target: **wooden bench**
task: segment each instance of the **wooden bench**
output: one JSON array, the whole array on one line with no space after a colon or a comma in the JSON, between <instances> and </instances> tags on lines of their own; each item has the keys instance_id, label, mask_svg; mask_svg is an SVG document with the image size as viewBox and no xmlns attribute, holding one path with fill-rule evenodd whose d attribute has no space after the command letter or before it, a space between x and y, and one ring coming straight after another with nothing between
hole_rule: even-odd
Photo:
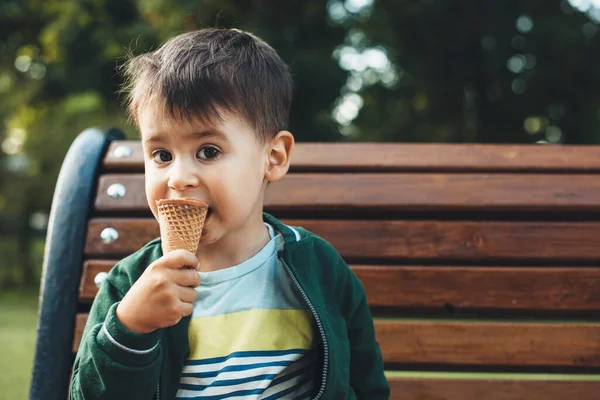
<instances>
[{"instance_id":1,"label":"wooden bench","mask_svg":"<svg viewBox=\"0 0 600 400\"><path fill-rule=\"evenodd\" d=\"M394 399L445 400L556 400L561 399L598 400L600 394L600 148L591 146L490 145L434 144L305 144L297 144L288 177L268 188L266 209L289 224L302 226L331 241L365 285ZM120 259L160 234L147 207L144 193L142 156L140 142L124 140L117 129L105 136L98 130L87 130L76 140L67 156L57 186L49 231L40 306L40 319L31 398L65 399L71 366L91 304L102 276Z\"/></svg>"}]
</instances>

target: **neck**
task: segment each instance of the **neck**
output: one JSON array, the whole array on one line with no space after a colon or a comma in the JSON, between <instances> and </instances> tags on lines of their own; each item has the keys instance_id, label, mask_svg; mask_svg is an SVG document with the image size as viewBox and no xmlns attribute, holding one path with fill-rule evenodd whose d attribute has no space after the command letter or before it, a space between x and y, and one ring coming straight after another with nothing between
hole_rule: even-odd
<instances>
[{"instance_id":1,"label":"neck","mask_svg":"<svg viewBox=\"0 0 600 400\"><path fill-rule=\"evenodd\" d=\"M231 232L214 243L204 246L201 245L198 251L197 256L200 263L200 271L205 272L216 271L240 264L255 255L269 242L270 238L268 229L264 224L262 218L262 212L256 217L255 215L243 228L237 231Z\"/></svg>"}]
</instances>

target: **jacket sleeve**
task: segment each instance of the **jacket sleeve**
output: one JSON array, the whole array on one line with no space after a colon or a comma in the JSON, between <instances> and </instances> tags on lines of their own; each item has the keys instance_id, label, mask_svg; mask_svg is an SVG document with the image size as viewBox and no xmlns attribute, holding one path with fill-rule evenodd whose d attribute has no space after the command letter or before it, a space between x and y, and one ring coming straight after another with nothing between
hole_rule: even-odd
<instances>
[{"instance_id":1,"label":"jacket sleeve","mask_svg":"<svg viewBox=\"0 0 600 400\"><path fill-rule=\"evenodd\" d=\"M118 303L124 295L119 292L114 285L115 281L127 281L116 265L104 282L92 306L81 341L74 365L70 386L70 400L109 399L150 400L154 398L159 382L162 354L160 344L161 330L148 334L138 334L130 331L120 323L115 314Z\"/></svg>"},{"instance_id":2,"label":"jacket sleeve","mask_svg":"<svg viewBox=\"0 0 600 400\"><path fill-rule=\"evenodd\" d=\"M376 340L373 319L368 304L363 285L346 264L348 276L346 291L351 291L350 297L351 301L347 304L352 304L349 310L347 325L350 348L350 384L355 394L357 399L381 400L390 398L390 388L384 373L383 359L379 345Z\"/></svg>"}]
</instances>

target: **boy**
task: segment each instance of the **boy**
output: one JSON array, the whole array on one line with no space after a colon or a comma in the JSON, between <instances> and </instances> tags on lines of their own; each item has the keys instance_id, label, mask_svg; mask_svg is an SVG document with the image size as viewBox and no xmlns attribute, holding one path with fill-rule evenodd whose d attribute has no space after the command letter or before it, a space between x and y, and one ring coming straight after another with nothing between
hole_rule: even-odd
<instances>
[{"instance_id":1,"label":"boy","mask_svg":"<svg viewBox=\"0 0 600 400\"><path fill-rule=\"evenodd\" d=\"M293 82L287 67L271 47L253 35L238 30L208 29L176 36L157 50L131 59L125 66L130 115L140 128L145 163L146 197L154 215L157 219L156 199L192 198L208 204L209 208L197 254L182 249L163 254L159 238L115 265L102 286L93 305L74 366L70 394L71 399L230 399L234 398L345 399L388 399L390 394L363 287L331 245L303 229L286 226L262 210L266 184L280 180L288 171L294 138L286 129Z\"/></svg>"}]
</instances>

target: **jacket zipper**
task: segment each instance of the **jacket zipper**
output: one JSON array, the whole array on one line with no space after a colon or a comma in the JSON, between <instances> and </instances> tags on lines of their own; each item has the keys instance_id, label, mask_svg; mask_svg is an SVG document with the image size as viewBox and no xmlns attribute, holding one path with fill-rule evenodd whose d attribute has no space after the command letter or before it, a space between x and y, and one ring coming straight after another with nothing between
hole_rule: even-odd
<instances>
[{"instance_id":1,"label":"jacket zipper","mask_svg":"<svg viewBox=\"0 0 600 400\"><path fill-rule=\"evenodd\" d=\"M278 256L279 259L289 275L305 301L309 307L316 321L323 343L324 357L324 361L322 378L320 386L319 391L316 396L313 400L319 400L323 394L325 389L328 370L329 356L329 347L326 338L322 323L319 316L310 300L289 267L281 256Z\"/></svg>"},{"instance_id":2,"label":"jacket zipper","mask_svg":"<svg viewBox=\"0 0 600 400\"><path fill-rule=\"evenodd\" d=\"M156 400L160 400L160 379L159 377L159 382L157 383L156 396Z\"/></svg>"}]
</instances>

